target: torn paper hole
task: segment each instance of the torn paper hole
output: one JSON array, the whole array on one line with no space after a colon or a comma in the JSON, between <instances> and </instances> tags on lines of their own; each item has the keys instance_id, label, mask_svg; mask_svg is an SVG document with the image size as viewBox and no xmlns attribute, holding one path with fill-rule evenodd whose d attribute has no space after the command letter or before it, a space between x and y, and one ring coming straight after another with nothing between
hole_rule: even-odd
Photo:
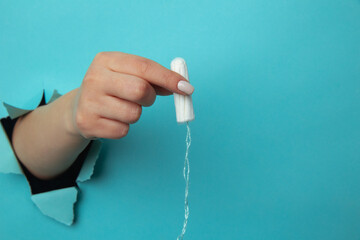
<instances>
[{"instance_id":1,"label":"torn paper hole","mask_svg":"<svg viewBox=\"0 0 360 240\"><path fill-rule=\"evenodd\" d=\"M77 199L78 192L75 186L73 187L63 188L37 194L33 194L31 198L34 203L44 215L48 216L66 225L71 225L74 220L74 205ZM0 125L0 173L7 173L22 174L24 175L13 150L12 146L1 123ZM75 182L83 182L89 180L93 173L96 161L98 159L102 144L101 140L94 140L91 145L77 178ZM41 96L36 96L28 105L35 106L30 109L26 109L18 108L7 103L0 101L0 119L9 117L13 119L23 115L35 109L39 104L35 99L41 99ZM46 104L48 104L54 101L61 96L55 89Z\"/></svg>"}]
</instances>

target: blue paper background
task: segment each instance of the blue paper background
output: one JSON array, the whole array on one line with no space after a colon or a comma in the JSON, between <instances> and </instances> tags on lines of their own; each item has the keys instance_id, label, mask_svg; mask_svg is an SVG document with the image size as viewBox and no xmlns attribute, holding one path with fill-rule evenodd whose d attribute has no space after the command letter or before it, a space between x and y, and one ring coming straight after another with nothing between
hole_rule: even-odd
<instances>
[{"instance_id":1,"label":"blue paper background","mask_svg":"<svg viewBox=\"0 0 360 240\"><path fill-rule=\"evenodd\" d=\"M196 119L191 125L193 140L190 153L190 217L186 239L360 239L360 0L330 0L273 1L257 0L229 1L41 1L8 1L0 0L0 100L24 108L40 97L43 86L50 94L55 87L63 94L79 86L85 73L95 54L100 51L122 51L150 58L168 67L172 58L180 56L187 59L190 79L196 89L193 97ZM175 239L180 232L183 220L184 182L182 176L186 128L176 123L173 97L159 97L151 108L145 108L141 120L131 127L128 137L113 141L106 140L92 180L80 185L81 191L76 208L76 223L70 228L42 215L30 199L30 190L23 176L0 174L0 239Z\"/></svg>"}]
</instances>

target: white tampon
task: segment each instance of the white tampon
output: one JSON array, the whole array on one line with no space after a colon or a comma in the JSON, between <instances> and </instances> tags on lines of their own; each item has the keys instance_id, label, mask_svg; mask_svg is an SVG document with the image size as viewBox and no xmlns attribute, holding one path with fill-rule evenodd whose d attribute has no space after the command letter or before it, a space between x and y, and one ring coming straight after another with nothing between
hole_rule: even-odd
<instances>
[{"instance_id":1,"label":"white tampon","mask_svg":"<svg viewBox=\"0 0 360 240\"><path fill-rule=\"evenodd\" d=\"M180 94L174 93L174 101L175 105L177 122L179 123L183 123L193 121L195 118L193 107L192 99L191 95L187 95L185 96ZM174 59L173 59L171 63L171 70L176 72L178 73L188 80L189 80L188 75L187 66L185 60L182 58L178 57Z\"/></svg>"}]
</instances>

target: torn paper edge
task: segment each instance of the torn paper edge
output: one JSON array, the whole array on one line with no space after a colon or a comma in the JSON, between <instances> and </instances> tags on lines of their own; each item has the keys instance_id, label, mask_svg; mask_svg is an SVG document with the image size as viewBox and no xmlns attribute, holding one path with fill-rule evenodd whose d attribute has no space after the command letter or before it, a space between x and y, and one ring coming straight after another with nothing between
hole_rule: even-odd
<instances>
[{"instance_id":1,"label":"torn paper edge","mask_svg":"<svg viewBox=\"0 0 360 240\"><path fill-rule=\"evenodd\" d=\"M59 195L59 192L72 200L74 193L77 197L77 193L76 187L70 187L76 189L69 191L65 188L32 195L31 198L34 203L44 215L48 216L60 222L69 226L72 225L74 218L74 212L73 208L77 198L76 196L72 204L68 203L65 204L67 213L71 214L71 216L63 216L61 212L55 211L59 206L54 201L54 196ZM0 123L0 144L4 144L5 152L0 155L0 173L11 173L24 175L19 164L11 144L4 129ZM76 181L79 182L83 182L89 180L93 173L95 165L100 153L102 144L101 140L93 140L92 146L90 148ZM1 101L2 105L7 113L1 114L0 119L8 117L8 116L13 119L23 115L37 108L41 101L41 97L39 102L33 109L22 109ZM54 90L49 100L45 103L48 104L54 101L62 95L56 90ZM45 89L43 89L43 94L45 94Z\"/></svg>"},{"instance_id":2,"label":"torn paper edge","mask_svg":"<svg viewBox=\"0 0 360 240\"><path fill-rule=\"evenodd\" d=\"M3 127L1 123L0 125L0 144L1 148L0 165L0 172L5 173L23 174L22 173L22 171L17 160L13 150L11 144Z\"/></svg>"},{"instance_id":3,"label":"torn paper edge","mask_svg":"<svg viewBox=\"0 0 360 240\"><path fill-rule=\"evenodd\" d=\"M67 188L59 189L48 192L36 194L32 195L31 198L34 203L39 209L43 214L60 222L69 226L73 223L74 219L74 205L77 199L78 192L76 187L69 187ZM56 205L56 207L53 206Z\"/></svg>"},{"instance_id":4,"label":"torn paper edge","mask_svg":"<svg viewBox=\"0 0 360 240\"><path fill-rule=\"evenodd\" d=\"M93 142L91 147L88 152L87 157L84 162L76 181L79 182L83 182L89 180L93 174L95 165L100 153L102 145L102 141L101 140L97 140Z\"/></svg>"}]
</instances>

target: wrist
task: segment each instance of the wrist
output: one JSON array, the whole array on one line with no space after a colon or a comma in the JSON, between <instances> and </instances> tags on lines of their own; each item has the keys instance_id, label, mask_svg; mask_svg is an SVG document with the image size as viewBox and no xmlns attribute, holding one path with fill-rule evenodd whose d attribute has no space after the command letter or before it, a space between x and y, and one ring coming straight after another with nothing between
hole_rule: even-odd
<instances>
[{"instance_id":1,"label":"wrist","mask_svg":"<svg viewBox=\"0 0 360 240\"><path fill-rule=\"evenodd\" d=\"M63 105L65 106L64 112L64 116L65 130L67 134L73 137L85 140L88 140L81 134L76 125L75 119L77 98L79 89L80 88L78 88L71 91L64 95L64 101L67 102Z\"/></svg>"}]
</instances>

